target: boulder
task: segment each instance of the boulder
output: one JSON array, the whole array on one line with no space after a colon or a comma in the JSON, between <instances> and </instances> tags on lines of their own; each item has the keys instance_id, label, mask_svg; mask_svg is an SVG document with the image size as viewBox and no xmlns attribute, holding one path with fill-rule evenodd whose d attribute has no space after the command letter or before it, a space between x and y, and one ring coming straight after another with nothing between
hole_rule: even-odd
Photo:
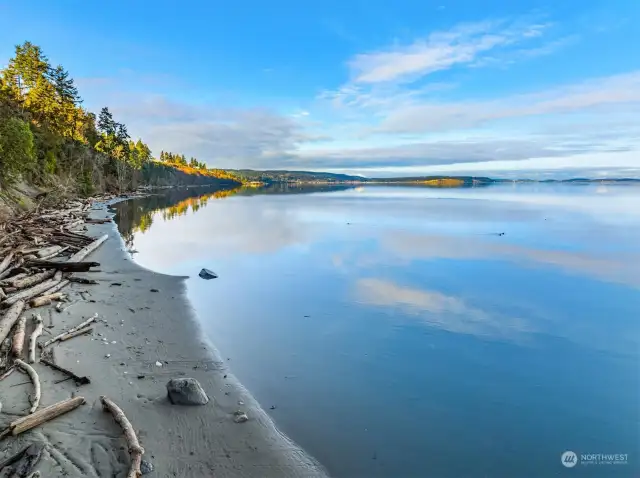
<instances>
[{"instance_id":1,"label":"boulder","mask_svg":"<svg viewBox=\"0 0 640 478\"><path fill-rule=\"evenodd\" d=\"M204 405L208 403L209 399L199 382L193 378L178 378L176 379L171 379L167 384L168 397L171 403L177 405Z\"/></svg>"},{"instance_id":2,"label":"boulder","mask_svg":"<svg viewBox=\"0 0 640 478\"><path fill-rule=\"evenodd\" d=\"M200 277L207 280L213 279L219 277L215 273L209 270L209 269L204 268L199 272L199 277Z\"/></svg>"}]
</instances>

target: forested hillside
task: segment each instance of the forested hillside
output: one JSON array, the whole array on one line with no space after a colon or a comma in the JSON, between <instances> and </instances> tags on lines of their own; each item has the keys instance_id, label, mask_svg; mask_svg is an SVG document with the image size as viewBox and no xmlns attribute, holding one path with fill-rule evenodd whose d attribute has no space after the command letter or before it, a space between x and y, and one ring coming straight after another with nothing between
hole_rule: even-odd
<instances>
[{"instance_id":1,"label":"forested hillside","mask_svg":"<svg viewBox=\"0 0 640 478\"><path fill-rule=\"evenodd\" d=\"M125 125L117 121L107 107L102 108L97 116L83 107L83 103L72 77L61 65L52 66L39 46L26 42L16 47L14 57L10 59L6 68L0 72L0 194L12 185L21 182L37 186L41 189L72 194L90 194L97 191L127 191L139 185L224 184L234 185L239 183L233 175L219 170L213 170L193 157L188 163L183 155L163 152L158 160L153 158L150 148L140 139L131 138Z\"/></svg>"}]
</instances>

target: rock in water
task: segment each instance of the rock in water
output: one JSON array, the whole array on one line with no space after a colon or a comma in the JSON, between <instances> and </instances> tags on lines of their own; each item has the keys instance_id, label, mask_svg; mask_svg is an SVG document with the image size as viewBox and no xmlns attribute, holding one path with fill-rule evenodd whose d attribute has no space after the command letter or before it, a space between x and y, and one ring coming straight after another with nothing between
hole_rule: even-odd
<instances>
[{"instance_id":1,"label":"rock in water","mask_svg":"<svg viewBox=\"0 0 640 478\"><path fill-rule=\"evenodd\" d=\"M207 280L216 278L219 276L213 272L205 268L204 268L200 271L199 276L200 277Z\"/></svg>"},{"instance_id":2,"label":"rock in water","mask_svg":"<svg viewBox=\"0 0 640 478\"><path fill-rule=\"evenodd\" d=\"M168 398L172 404L181 405L204 405L208 403L209 399L199 382L193 378L179 378L177 379L171 379L167 384Z\"/></svg>"}]
</instances>

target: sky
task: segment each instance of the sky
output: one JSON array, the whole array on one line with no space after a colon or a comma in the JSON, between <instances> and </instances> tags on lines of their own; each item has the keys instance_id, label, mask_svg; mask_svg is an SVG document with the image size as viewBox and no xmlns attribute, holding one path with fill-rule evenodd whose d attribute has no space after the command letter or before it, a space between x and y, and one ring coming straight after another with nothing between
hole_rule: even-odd
<instances>
[{"instance_id":1,"label":"sky","mask_svg":"<svg viewBox=\"0 0 640 478\"><path fill-rule=\"evenodd\" d=\"M156 156L162 150L198 157L212 167L330 171L377 177L440 174L541 178L592 177L640 177L640 0L499 1L495 0L344 0L300 1L286 0L83 2L74 0L15 2L0 0L0 66L6 65L15 45L27 40L40 45L53 64L62 64L76 81L86 108L96 112L108 105L116 120L126 124L131 135L148 143Z\"/></svg>"}]
</instances>

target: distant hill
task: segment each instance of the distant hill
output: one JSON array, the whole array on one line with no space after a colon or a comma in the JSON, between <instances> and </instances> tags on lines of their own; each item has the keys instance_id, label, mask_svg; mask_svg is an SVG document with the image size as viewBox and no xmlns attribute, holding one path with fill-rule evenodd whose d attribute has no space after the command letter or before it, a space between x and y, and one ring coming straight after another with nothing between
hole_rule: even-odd
<instances>
[{"instance_id":1,"label":"distant hill","mask_svg":"<svg viewBox=\"0 0 640 478\"><path fill-rule=\"evenodd\" d=\"M286 183L291 184L373 184L423 186L430 187L477 187L486 186L497 183L526 183L530 182L555 183L640 183L640 179L628 178L615 178L611 179L603 178L592 179L584 178L558 179L537 180L524 178L520 179L507 179L476 176L449 176L445 175L404 177L376 178L370 178L362 176L324 172L277 170L261 170L241 169L237 170L224 170L228 175L245 183L258 182L265 185Z\"/></svg>"},{"instance_id":2,"label":"distant hill","mask_svg":"<svg viewBox=\"0 0 640 478\"><path fill-rule=\"evenodd\" d=\"M228 170L226 171L241 179L248 182L277 183L294 182L315 183L334 183L363 182L367 180L365 177L323 172L299 171L275 170L267 170L261 171L245 169L239 170Z\"/></svg>"}]
</instances>

